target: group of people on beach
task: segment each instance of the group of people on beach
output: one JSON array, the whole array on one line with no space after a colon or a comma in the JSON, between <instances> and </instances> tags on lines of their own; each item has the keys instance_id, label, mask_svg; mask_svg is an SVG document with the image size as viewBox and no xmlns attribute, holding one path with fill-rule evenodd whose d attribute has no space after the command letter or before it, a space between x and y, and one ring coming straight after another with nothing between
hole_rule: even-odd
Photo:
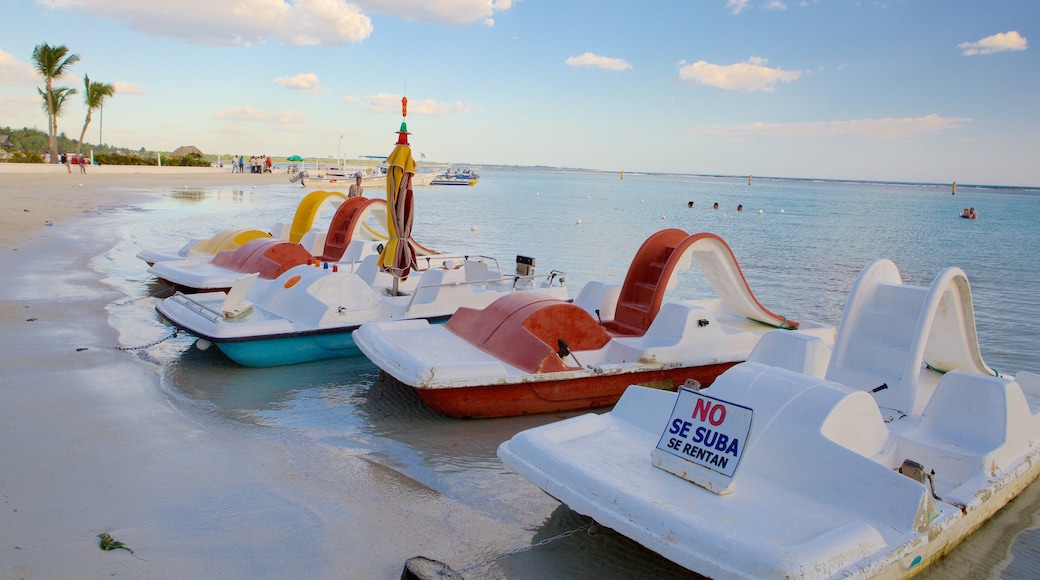
<instances>
[{"instance_id":1,"label":"group of people on beach","mask_svg":"<svg viewBox=\"0 0 1040 580\"><path fill-rule=\"evenodd\" d=\"M265 155L256 156L254 155L249 158L250 173L272 173L272 162L271 158ZM245 161L242 155L232 156L231 167L232 165L232 173L244 173Z\"/></svg>"},{"instance_id":2,"label":"group of people on beach","mask_svg":"<svg viewBox=\"0 0 1040 580\"><path fill-rule=\"evenodd\" d=\"M79 166L81 174L86 174L86 162L82 154L61 153L60 160L61 164L66 166L68 173L71 173L71 165L75 164Z\"/></svg>"}]
</instances>

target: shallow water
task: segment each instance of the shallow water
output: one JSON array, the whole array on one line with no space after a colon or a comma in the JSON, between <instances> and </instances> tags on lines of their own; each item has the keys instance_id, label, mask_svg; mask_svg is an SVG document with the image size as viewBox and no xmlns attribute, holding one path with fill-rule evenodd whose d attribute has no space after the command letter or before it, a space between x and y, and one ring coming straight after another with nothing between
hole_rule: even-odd
<instances>
[{"instance_id":1,"label":"shallow water","mask_svg":"<svg viewBox=\"0 0 1040 580\"><path fill-rule=\"evenodd\" d=\"M485 170L477 187L418 187L414 238L438 250L490 255L509 265L517 253L535 257L539 275L554 269L566 272L572 295L589 279L622 280L631 257L648 234L666 227L717 233L731 245L755 294L766 307L787 317L838 324L846 296L861 268L876 258L892 258L907 283L926 286L943 267L960 266L971 282L980 342L986 362L1004 372L1040 371L1040 256L1036 250L1040 192L959 186L955 197L948 186L785 180L702 177L575 172ZM337 457L361 457L386 474L387 481L419 492L448 497L514 527L527 541L518 544L489 537L482 561L448 563L457 569L501 558L468 571L466 576L524 578L589 575L610 578L685 576L685 571L611 531L582 532L509 556L505 554L580 527L585 521L500 464L494 449L515 433L568 415L555 415L472 421L445 418L427 408L411 390L380 378L379 370L362 357L264 369L240 368L214 349L198 351L189 335L179 335L138 352L162 366L163 387L172 403L207 429L234 430L284 446L295 471L334 486L349 486L337 473ZM170 189L157 201L138 207L103 208L120 226L110 233L115 247L92 262L93 268L128 297L110 306L108 315L124 346L143 346L171 335L152 308L167 290L153 281L135 255L142 248L173 247L231 226L267 229L276 221L288 222L305 189L287 184L244 189ZM1040 550L1040 489L1037 484L927 575L965 577L982 573L1011 578L1036 569ZM682 277L676 295L699 296L711 291L692 276ZM978 220L958 219L961 209L971 206L981 214Z\"/></svg>"}]
</instances>

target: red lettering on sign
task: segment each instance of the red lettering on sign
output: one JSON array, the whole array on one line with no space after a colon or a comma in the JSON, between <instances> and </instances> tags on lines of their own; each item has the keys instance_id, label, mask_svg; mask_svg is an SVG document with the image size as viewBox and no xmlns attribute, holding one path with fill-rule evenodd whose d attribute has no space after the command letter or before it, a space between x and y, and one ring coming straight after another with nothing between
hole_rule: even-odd
<instances>
[{"instance_id":1,"label":"red lettering on sign","mask_svg":"<svg viewBox=\"0 0 1040 580\"><path fill-rule=\"evenodd\" d=\"M713 404L705 399L698 399L696 403L691 417L702 422L709 422L712 426L717 426L724 422L726 417L726 407L720 404Z\"/></svg>"}]
</instances>

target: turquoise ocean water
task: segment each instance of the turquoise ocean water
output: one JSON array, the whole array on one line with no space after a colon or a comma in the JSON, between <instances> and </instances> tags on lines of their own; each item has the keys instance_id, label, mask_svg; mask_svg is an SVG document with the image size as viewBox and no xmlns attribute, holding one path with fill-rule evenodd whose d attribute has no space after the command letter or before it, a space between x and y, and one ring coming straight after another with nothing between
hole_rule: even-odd
<instances>
[{"instance_id":1,"label":"turquoise ocean water","mask_svg":"<svg viewBox=\"0 0 1040 580\"><path fill-rule=\"evenodd\" d=\"M905 283L926 286L944 266L962 267L971 283L981 347L987 363L1004 373L1040 370L1040 190L959 185L954 196L949 184L931 185L755 178L749 187L747 178L603 173L483 168L477 187L417 187L414 238L437 250L489 255L510 264L517 253L537 258L537 273L564 270L573 296L590 279L622 281L632 255L647 236L663 227L717 233L731 245L754 292L765 307L791 318L838 324L847 295L859 271L873 259L890 258L899 268ZM360 454L435 492L517 527L528 544L488 542L486 559L580 526L583 520L501 465L494 453L497 445L520 430L559 419L559 415L473 421L447 419L431 411L408 389L380 379L378 370L362 357L268 369L246 369L232 364L215 349L201 352L183 335L141 352L162 367L163 388L173 403L211 429L235 429L285 446L298 471L336 486L335 459L341 453ZM284 186L169 190L157 201L138 208L114 208L126 214L111 251L93 261L97 270L132 299L163 291L134 256L141 248L175 246L230 226L267 228L276 221L288 221L305 189L287 182ZM594 576L609 578L682 576L682 570L610 531L595 535L579 534L475 568L466 576L522 578ZM986 572L1001 577L1025 577L1040 564L1040 488L1037 484L928 575L961 578ZM169 333L153 312L155 297L111 305L109 315L124 345L143 345ZM683 275L674 295L698 298L711 291L692 275ZM968 221L957 216L966 207L974 207L980 218ZM457 568L478 562L448 562Z\"/></svg>"}]
</instances>

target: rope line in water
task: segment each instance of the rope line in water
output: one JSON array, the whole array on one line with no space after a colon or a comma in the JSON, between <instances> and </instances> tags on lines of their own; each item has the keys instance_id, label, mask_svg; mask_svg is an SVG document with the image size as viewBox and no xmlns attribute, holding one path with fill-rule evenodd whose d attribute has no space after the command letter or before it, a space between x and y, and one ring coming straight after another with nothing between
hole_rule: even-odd
<instances>
[{"instance_id":1,"label":"rope line in water","mask_svg":"<svg viewBox=\"0 0 1040 580\"><path fill-rule=\"evenodd\" d=\"M557 540L565 538L581 531L588 530L595 524L591 522L572 530L567 531L552 537L544 539L536 543L509 551L482 562L476 563L457 571L459 575L477 568L485 566L511 556L522 553L534 548L546 545Z\"/></svg>"}]
</instances>

